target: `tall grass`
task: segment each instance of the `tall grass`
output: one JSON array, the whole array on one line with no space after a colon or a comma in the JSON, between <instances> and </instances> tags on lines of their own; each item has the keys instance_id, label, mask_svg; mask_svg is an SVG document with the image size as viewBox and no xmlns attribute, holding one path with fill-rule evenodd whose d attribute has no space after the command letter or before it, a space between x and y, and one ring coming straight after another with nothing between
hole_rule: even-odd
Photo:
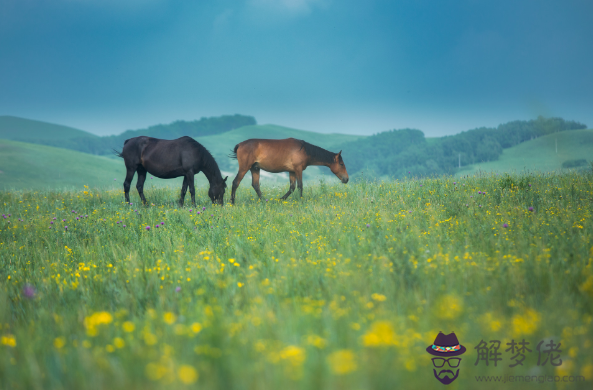
<instances>
[{"instance_id":1,"label":"tall grass","mask_svg":"<svg viewBox=\"0 0 593 390\"><path fill-rule=\"evenodd\" d=\"M277 200L287 188L264 188L265 201L257 200L248 185L240 187L236 206L210 206L204 187L197 191L198 206L177 207L177 191L156 188L145 193L151 205L142 207L136 194L131 205L124 204L122 191L90 189L68 192L0 192L0 258L0 385L4 388L163 388L188 386L231 389L388 388L438 386L427 349L439 331L455 332L466 349L456 383L459 388L477 388L474 375L581 375L593 380L592 344L593 270L592 177L573 174L419 179L390 182L362 182L347 185L323 183L305 189L304 199ZM562 366L537 366L537 343L551 339L561 343ZM480 341L501 340L502 361L496 366L478 362L475 347ZM507 342L524 339L531 343L524 365L510 368L512 354L505 351ZM501 388L497 383L480 383L479 388Z\"/></svg>"}]
</instances>

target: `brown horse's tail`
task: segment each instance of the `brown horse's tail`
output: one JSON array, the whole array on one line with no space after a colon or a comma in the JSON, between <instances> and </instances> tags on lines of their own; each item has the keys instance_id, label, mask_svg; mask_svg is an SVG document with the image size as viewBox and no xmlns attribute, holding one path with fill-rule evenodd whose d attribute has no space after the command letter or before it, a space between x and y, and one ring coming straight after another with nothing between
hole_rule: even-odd
<instances>
[{"instance_id":1,"label":"brown horse's tail","mask_svg":"<svg viewBox=\"0 0 593 390\"><path fill-rule=\"evenodd\" d=\"M123 150L122 152L118 152L116 149L112 149L113 154L118 157L123 158L123 153L122 155Z\"/></svg>"},{"instance_id":2,"label":"brown horse's tail","mask_svg":"<svg viewBox=\"0 0 593 390\"><path fill-rule=\"evenodd\" d=\"M240 144L236 144L230 155L228 157L233 159L237 159L237 152L239 145Z\"/></svg>"}]
</instances>

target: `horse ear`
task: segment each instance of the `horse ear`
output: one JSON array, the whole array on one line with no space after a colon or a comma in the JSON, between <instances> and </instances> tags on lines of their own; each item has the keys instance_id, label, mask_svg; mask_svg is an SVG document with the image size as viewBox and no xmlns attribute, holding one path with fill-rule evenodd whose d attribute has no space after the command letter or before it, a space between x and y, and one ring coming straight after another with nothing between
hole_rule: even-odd
<instances>
[{"instance_id":1,"label":"horse ear","mask_svg":"<svg viewBox=\"0 0 593 390\"><path fill-rule=\"evenodd\" d=\"M336 161L340 161L341 157L342 150L340 150L340 151L336 156Z\"/></svg>"},{"instance_id":2,"label":"horse ear","mask_svg":"<svg viewBox=\"0 0 593 390\"><path fill-rule=\"evenodd\" d=\"M227 175L223 180L225 183L227 181L228 177Z\"/></svg>"}]
</instances>

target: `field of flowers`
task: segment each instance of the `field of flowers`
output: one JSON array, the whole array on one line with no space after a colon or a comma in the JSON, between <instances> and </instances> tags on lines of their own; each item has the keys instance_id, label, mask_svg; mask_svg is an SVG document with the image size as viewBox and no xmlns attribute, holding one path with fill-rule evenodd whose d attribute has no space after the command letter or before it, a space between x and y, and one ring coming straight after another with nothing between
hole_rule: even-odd
<instances>
[{"instance_id":1,"label":"field of flowers","mask_svg":"<svg viewBox=\"0 0 593 390\"><path fill-rule=\"evenodd\" d=\"M240 187L236 206L208 205L205 187L197 191L198 206L177 207L178 190L155 189L145 192L150 204L143 207L134 191L131 204L124 204L122 191L82 188L76 192L0 192L0 389L153 389L166 388L281 389L440 388L427 349L439 331L454 332L466 349L458 377L451 388L510 388L512 384L476 383L474 375L581 375L588 381L580 383L544 383L536 388L589 388L593 379L593 176L570 173L419 179L390 182L326 183L305 187L305 197L279 201L287 188L262 188L268 200L258 201L249 185ZM560 344L562 365L538 364L537 343L551 339ZM482 341L501 340L499 363L479 361L476 347ZM531 343L524 362L515 367L506 343L524 339Z\"/></svg>"}]
</instances>

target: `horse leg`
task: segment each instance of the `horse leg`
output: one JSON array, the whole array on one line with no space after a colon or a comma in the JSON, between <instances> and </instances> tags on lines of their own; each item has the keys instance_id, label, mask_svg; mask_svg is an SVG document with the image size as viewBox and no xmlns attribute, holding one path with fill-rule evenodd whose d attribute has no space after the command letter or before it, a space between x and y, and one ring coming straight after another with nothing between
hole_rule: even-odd
<instances>
[{"instance_id":1,"label":"horse leg","mask_svg":"<svg viewBox=\"0 0 593 390\"><path fill-rule=\"evenodd\" d=\"M184 203L184 199L187 191L188 185L188 180L187 176L184 176L179 202L180 207L183 207Z\"/></svg>"},{"instance_id":2,"label":"horse leg","mask_svg":"<svg viewBox=\"0 0 593 390\"><path fill-rule=\"evenodd\" d=\"M138 173L138 177L136 187L140 197L141 198L143 203L146 204L147 202L145 197L143 193L143 188L146 177L147 172L145 168L141 166L139 166L137 171Z\"/></svg>"},{"instance_id":3,"label":"horse leg","mask_svg":"<svg viewBox=\"0 0 593 390\"><path fill-rule=\"evenodd\" d=\"M126 203L130 203L129 193L134 174L135 174L135 169L133 169L127 168L126 178L125 179L123 184L125 196Z\"/></svg>"},{"instance_id":4,"label":"horse leg","mask_svg":"<svg viewBox=\"0 0 593 390\"><path fill-rule=\"evenodd\" d=\"M189 187L189 189L191 196L193 206L195 207L196 203L195 202L195 192L194 179L194 175L193 171L189 173L186 176Z\"/></svg>"},{"instance_id":5,"label":"horse leg","mask_svg":"<svg viewBox=\"0 0 593 390\"><path fill-rule=\"evenodd\" d=\"M261 201L262 197L262 194L260 190L259 180L260 176L260 169L256 167L252 167L251 169L252 179L252 186L256 192Z\"/></svg>"},{"instance_id":6,"label":"horse leg","mask_svg":"<svg viewBox=\"0 0 593 390\"><path fill-rule=\"evenodd\" d=\"M296 176L294 172L289 172L290 187L288 191L281 199L284 200L288 198L294 191L296 187Z\"/></svg>"},{"instance_id":7,"label":"horse leg","mask_svg":"<svg viewBox=\"0 0 593 390\"><path fill-rule=\"evenodd\" d=\"M231 199L231 204L234 204L235 198L236 189L237 189L239 185L247 171L247 170L242 171L241 168L233 181Z\"/></svg>"},{"instance_id":8,"label":"horse leg","mask_svg":"<svg viewBox=\"0 0 593 390\"><path fill-rule=\"evenodd\" d=\"M298 188L300 192L300 196L302 199L303 193L303 188L302 175L302 171L297 170L295 173L298 185Z\"/></svg>"}]
</instances>

